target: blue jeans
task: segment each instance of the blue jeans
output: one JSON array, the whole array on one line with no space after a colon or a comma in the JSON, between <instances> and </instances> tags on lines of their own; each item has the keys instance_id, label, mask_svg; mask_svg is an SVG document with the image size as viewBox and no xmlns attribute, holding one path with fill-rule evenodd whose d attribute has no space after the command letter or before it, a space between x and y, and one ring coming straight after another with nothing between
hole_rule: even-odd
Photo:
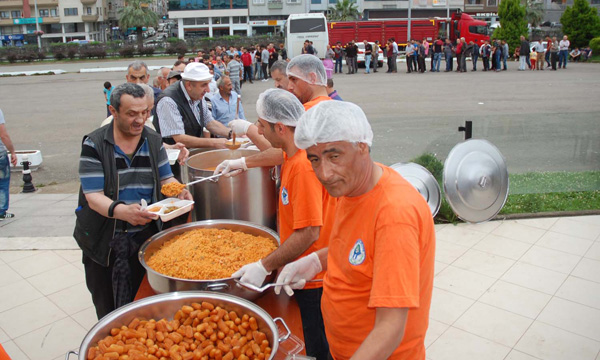
<instances>
[{"instance_id":1,"label":"blue jeans","mask_svg":"<svg viewBox=\"0 0 600 360\"><path fill-rule=\"evenodd\" d=\"M508 56L507 54L503 54L503 69L506 70L507 70L507 60Z\"/></svg>"},{"instance_id":2,"label":"blue jeans","mask_svg":"<svg viewBox=\"0 0 600 360\"><path fill-rule=\"evenodd\" d=\"M477 65L478 55L473 54L472 56L472 60L473 70L476 70L477 69Z\"/></svg>"},{"instance_id":3,"label":"blue jeans","mask_svg":"<svg viewBox=\"0 0 600 360\"><path fill-rule=\"evenodd\" d=\"M0 215L4 215L8 209L9 203L9 196L10 174L10 163L9 158L7 152L3 151L4 152L0 152Z\"/></svg>"},{"instance_id":4,"label":"blue jeans","mask_svg":"<svg viewBox=\"0 0 600 360\"><path fill-rule=\"evenodd\" d=\"M501 71L501 55L498 51L495 58L496 58L496 71Z\"/></svg>"},{"instance_id":5,"label":"blue jeans","mask_svg":"<svg viewBox=\"0 0 600 360\"><path fill-rule=\"evenodd\" d=\"M568 50L560 50L559 53L559 69L562 65L563 68L566 68L568 55Z\"/></svg>"},{"instance_id":6,"label":"blue jeans","mask_svg":"<svg viewBox=\"0 0 600 360\"><path fill-rule=\"evenodd\" d=\"M253 76L254 74L254 79L258 80L262 78L261 65L261 64L257 62L257 63L254 64L254 71Z\"/></svg>"},{"instance_id":7,"label":"blue jeans","mask_svg":"<svg viewBox=\"0 0 600 360\"><path fill-rule=\"evenodd\" d=\"M371 59L372 55L365 55L365 63L366 73L370 73L370 71Z\"/></svg>"},{"instance_id":8,"label":"blue jeans","mask_svg":"<svg viewBox=\"0 0 600 360\"><path fill-rule=\"evenodd\" d=\"M434 53L433 56L433 71L439 72L440 71L441 59L442 53Z\"/></svg>"},{"instance_id":9,"label":"blue jeans","mask_svg":"<svg viewBox=\"0 0 600 360\"><path fill-rule=\"evenodd\" d=\"M334 72L337 73L341 73L343 72L342 67L342 57L338 57L340 58L335 59Z\"/></svg>"},{"instance_id":10,"label":"blue jeans","mask_svg":"<svg viewBox=\"0 0 600 360\"><path fill-rule=\"evenodd\" d=\"M453 69L453 58L451 54L446 54L445 61L446 59L446 71L452 71Z\"/></svg>"}]
</instances>

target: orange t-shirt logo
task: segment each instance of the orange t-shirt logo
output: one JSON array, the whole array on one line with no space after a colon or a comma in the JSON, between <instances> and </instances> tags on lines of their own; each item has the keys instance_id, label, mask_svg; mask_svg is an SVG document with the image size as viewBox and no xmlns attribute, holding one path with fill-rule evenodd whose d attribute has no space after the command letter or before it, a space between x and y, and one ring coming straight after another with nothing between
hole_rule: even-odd
<instances>
[{"instance_id":1,"label":"orange t-shirt logo","mask_svg":"<svg viewBox=\"0 0 600 360\"><path fill-rule=\"evenodd\" d=\"M363 263L365 259L365 249L363 241L360 239L358 239L350 252L349 256L349 260L350 264L357 266Z\"/></svg>"},{"instance_id":2,"label":"orange t-shirt logo","mask_svg":"<svg viewBox=\"0 0 600 360\"><path fill-rule=\"evenodd\" d=\"M283 186L281 193L281 197L283 205L288 205L289 203L289 197L287 189L284 187Z\"/></svg>"}]
</instances>

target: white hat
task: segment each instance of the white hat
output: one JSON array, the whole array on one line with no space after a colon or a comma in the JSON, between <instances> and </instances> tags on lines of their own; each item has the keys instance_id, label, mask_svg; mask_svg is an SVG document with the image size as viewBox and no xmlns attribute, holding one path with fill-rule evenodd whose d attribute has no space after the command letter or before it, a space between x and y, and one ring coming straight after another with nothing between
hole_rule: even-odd
<instances>
[{"instance_id":1,"label":"white hat","mask_svg":"<svg viewBox=\"0 0 600 360\"><path fill-rule=\"evenodd\" d=\"M202 63L193 62L189 64L185 67L184 71L181 75L182 79L190 81L206 81L210 80L214 77L210 72L208 67Z\"/></svg>"}]
</instances>

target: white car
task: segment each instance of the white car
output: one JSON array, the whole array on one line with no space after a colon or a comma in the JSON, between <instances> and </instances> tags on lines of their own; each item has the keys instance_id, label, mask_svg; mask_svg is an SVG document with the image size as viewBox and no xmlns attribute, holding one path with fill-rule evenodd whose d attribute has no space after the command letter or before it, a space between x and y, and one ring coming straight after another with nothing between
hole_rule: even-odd
<instances>
[{"instance_id":1,"label":"white car","mask_svg":"<svg viewBox=\"0 0 600 360\"><path fill-rule=\"evenodd\" d=\"M365 56L364 54L365 50L365 46L364 42L359 42L355 44L358 46L357 63L360 66L365 66ZM383 65L383 51L380 43L380 45L378 53L378 67L382 67ZM374 46L375 42L369 42L370 46ZM372 60L370 61L373 61L373 57Z\"/></svg>"},{"instance_id":2,"label":"white car","mask_svg":"<svg viewBox=\"0 0 600 360\"><path fill-rule=\"evenodd\" d=\"M530 43L530 50L532 53L535 49L535 48L539 42L535 41ZM547 49L547 41L543 41L542 44L544 48L544 51L548 50Z\"/></svg>"}]
</instances>

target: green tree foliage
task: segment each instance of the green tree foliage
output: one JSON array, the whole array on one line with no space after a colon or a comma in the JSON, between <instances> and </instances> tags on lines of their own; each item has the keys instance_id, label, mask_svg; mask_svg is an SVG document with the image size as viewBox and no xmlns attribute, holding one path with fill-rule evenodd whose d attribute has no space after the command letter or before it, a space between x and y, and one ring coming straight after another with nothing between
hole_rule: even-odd
<instances>
[{"instance_id":1,"label":"green tree foliage","mask_svg":"<svg viewBox=\"0 0 600 360\"><path fill-rule=\"evenodd\" d=\"M545 10L543 5L543 1L537 0L527 0L526 5L526 19L529 24L533 27L537 27L543 22L545 14Z\"/></svg>"},{"instance_id":2,"label":"green tree foliage","mask_svg":"<svg viewBox=\"0 0 600 360\"><path fill-rule=\"evenodd\" d=\"M592 54L600 54L600 37L599 37L592 39L589 44L589 45L592 50Z\"/></svg>"},{"instance_id":3,"label":"green tree foliage","mask_svg":"<svg viewBox=\"0 0 600 360\"><path fill-rule=\"evenodd\" d=\"M143 27L157 27L158 23L158 15L149 8L149 0L126 0L123 8L119 10L119 16L120 14L119 23L121 29L126 29L136 27L137 40L140 50L143 46Z\"/></svg>"},{"instance_id":4,"label":"green tree foliage","mask_svg":"<svg viewBox=\"0 0 600 360\"><path fill-rule=\"evenodd\" d=\"M338 0L337 3L329 8L330 11L329 20L334 21L350 21L358 19L360 16L357 6L356 1L350 0Z\"/></svg>"},{"instance_id":5,"label":"green tree foliage","mask_svg":"<svg viewBox=\"0 0 600 360\"><path fill-rule=\"evenodd\" d=\"M520 46L520 35L528 37L528 32L525 6L521 5L520 0L501 0L498 10L498 14L500 18L500 26L494 32L492 38L506 40L509 46L510 52L514 51L516 47Z\"/></svg>"},{"instance_id":6,"label":"green tree foliage","mask_svg":"<svg viewBox=\"0 0 600 360\"><path fill-rule=\"evenodd\" d=\"M600 19L597 13L597 9L590 6L587 0L574 0L573 6L567 7L560 20L563 26L563 33L569 36L570 42L572 47L579 47L586 46L592 38L600 36Z\"/></svg>"}]
</instances>

